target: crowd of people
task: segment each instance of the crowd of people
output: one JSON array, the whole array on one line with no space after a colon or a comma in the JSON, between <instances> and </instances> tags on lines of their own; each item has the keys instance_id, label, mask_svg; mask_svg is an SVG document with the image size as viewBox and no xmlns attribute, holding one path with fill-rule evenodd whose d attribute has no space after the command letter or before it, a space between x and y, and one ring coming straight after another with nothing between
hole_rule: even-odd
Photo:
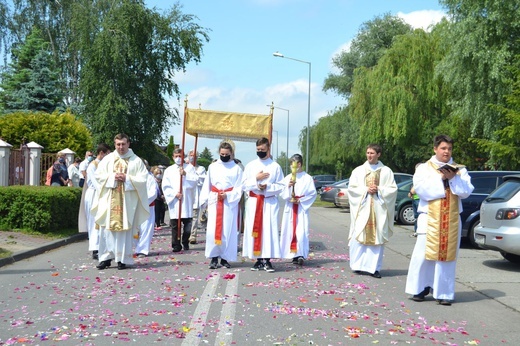
<instances>
[{"instance_id":1,"label":"crowd of people","mask_svg":"<svg viewBox=\"0 0 520 346\"><path fill-rule=\"evenodd\" d=\"M148 256L154 231L163 228L167 209L171 231L171 248L173 252L189 251L191 244L197 244L197 237L201 228L205 228L205 257L209 259L209 269L228 268L237 260L240 239L242 243L242 256L252 260L252 271L275 272L271 259L290 259L294 265L303 265L309 254L309 210L317 196L312 177L303 170L303 157L297 153L290 158L292 173L285 176L279 164L271 158L269 139L263 138L256 141L256 159L243 166L235 156L235 144L230 140L223 140L218 147L218 158L211 163L207 169L197 165L196 152L190 151L186 158L182 148L175 149L172 156L173 164L168 167L151 167L130 149L130 138L124 134L119 134L114 138L115 151L111 152L107 144L99 144L95 158L86 157L86 169L80 161L75 162L78 183L84 179L85 188L80 216L89 235L89 250L98 262L97 268L101 270L111 266L113 260L121 270L134 263L134 258ZM461 228L459 215L462 210L461 199L468 197L473 189L470 178L464 166L455 164L452 157L453 141L449 136L441 135L434 138L434 155L425 163L418 164L413 179L413 192L418 202L417 210L416 243L411 259L405 289L414 301L422 302L430 292L440 305L450 305L454 298L455 272ZM380 278L385 245L392 236L397 188L392 170L379 160L383 149L377 144L369 144L366 150L366 162L354 169L349 180L348 193L350 207L349 256L353 273ZM284 201L281 224L278 218L280 208L279 199ZM55 168L63 172L59 156ZM61 174L56 181L67 182Z\"/></svg>"}]
</instances>

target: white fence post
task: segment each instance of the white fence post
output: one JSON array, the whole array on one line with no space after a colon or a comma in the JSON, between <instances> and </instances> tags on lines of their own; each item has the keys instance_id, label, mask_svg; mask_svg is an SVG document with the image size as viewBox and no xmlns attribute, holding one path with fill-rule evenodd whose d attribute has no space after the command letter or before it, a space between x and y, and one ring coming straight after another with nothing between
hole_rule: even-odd
<instances>
[{"instance_id":1,"label":"white fence post","mask_svg":"<svg viewBox=\"0 0 520 346\"><path fill-rule=\"evenodd\" d=\"M35 142L31 142L26 145L30 152L29 175L29 185L38 186L40 185L41 173L40 168L41 154L43 147Z\"/></svg>"},{"instance_id":2,"label":"white fence post","mask_svg":"<svg viewBox=\"0 0 520 346\"><path fill-rule=\"evenodd\" d=\"M8 143L0 139L0 186L8 186L9 182L9 170L10 154L12 146Z\"/></svg>"}]
</instances>

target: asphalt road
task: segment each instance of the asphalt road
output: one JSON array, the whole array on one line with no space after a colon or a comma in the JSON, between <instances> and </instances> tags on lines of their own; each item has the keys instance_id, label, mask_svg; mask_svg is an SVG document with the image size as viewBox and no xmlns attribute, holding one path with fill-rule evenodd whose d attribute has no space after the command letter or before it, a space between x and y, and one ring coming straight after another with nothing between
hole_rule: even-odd
<instances>
[{"instance_id":1,"label":"asphalt road","mask_svg":"<svg viewBox=\"0 0 520 346\"><path fill-rule=\"evenodd\" d=\"M311 208L311 256L303 267L294 266L286 260L274 260L275 273L251 272L252 261L234 262L231 269L208 270L209 261L203 257L204 243L197 244L188 253L171 253L169 230L159 231L153 239L151 256L137 261L133 268L120 271L113 267L99 272L88 254L86 241L76 243L0 268L0 345L22 344L61 345L122 345L130 342L184 345L280 345L411 344L478 345L519 344L520 297L518 293L519 267L504 260L495 252L462 247L459 254L455 303L451 306L438 306L430 296L424 303L412 302L404 292L407 269L415 238L410 238L411 228L396 225L394 235L386 247L381 279L354 275L348 267L347 240L349 214L336 208Z\"/></svg>"}]
</instances>

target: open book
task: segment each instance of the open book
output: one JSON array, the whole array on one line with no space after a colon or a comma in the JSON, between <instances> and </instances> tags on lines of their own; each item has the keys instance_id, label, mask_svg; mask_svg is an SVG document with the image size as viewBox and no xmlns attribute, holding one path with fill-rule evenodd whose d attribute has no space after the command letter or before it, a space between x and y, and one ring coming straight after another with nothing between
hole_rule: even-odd
<instances>
[{"instance_id":1,"label":"open book","mask_svg":"<svg viewBox=\"0 0 520 346\"><path fill-rule=\"evenodd\" d=\"M464 165L458 164L452 163L454 164L445 164L442 166L438 168L438 170L445 169L455 172L457 172L459 169L467 167Z\"/></svg>"}]
</instances>

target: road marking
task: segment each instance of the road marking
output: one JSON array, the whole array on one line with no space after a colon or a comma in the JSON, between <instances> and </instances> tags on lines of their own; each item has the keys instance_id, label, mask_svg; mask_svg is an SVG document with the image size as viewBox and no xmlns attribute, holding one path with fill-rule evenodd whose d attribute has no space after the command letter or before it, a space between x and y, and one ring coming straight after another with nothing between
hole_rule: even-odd
<instances>
[{"instance_id":1,"label":"road marking","mask_svg":"<svg viewBox=\"0 0 520 346\"><path fill-rule=\"evenodd\" d=\"M235 323L235 318L238 286L239 278L239 274L237 273L234 278L228 281L225 294L226 294L227 299L223 305L220 317L220 322L218 328L215 345L230 345L232 342L233 330Z\"/></svg>"},{"instance_id":2,"label":"road marking","mask_svg":"<svg viewBox=\"0 0 520 346\"><path fill-rule=\"evenodd\" d=\"M202 339L203 331L205 323L207 319L212 300L221 274L215 273L217 275L212 275L209 280L196 308L189 327L190 331L186 334L186 338L183 340L182 345L190 346L193 345L198 345Z\"/></svg>"}]
</instances>

